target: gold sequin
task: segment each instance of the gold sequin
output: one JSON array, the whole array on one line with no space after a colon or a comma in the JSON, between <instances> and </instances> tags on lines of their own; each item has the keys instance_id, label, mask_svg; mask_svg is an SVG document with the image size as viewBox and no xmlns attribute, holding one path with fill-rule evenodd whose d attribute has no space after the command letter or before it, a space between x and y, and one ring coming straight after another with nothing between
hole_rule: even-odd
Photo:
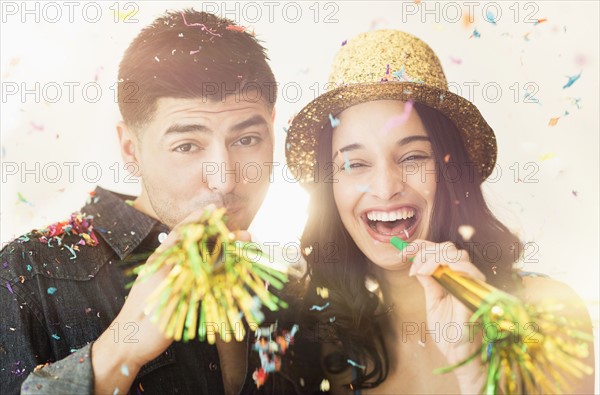
<instances>
[{"instance_id":1,"label":"gold sequin","mask_svg":"<svg viewBox=\"0 0 600 395\"><path fill-rule=\"evenodd\" d=\"M449 91L447 87L447 81L438 58L428 45L412 35L397 30L378 30L363 33L348 41L337 53L331 70L328 86L335 87L321 95L307 105L295 116L287 133L286 144L286 159L293 176L306 187L315 182L314 171L319 134L329 121L329 114L336 115L348 107L373 100L412 100L436 109L450 119L457 127L461 134L470 159L477 165L483 180L490 175L495 165L497 148L494 132L474 105L464 98Z\"/></svg>"}]
</instances>

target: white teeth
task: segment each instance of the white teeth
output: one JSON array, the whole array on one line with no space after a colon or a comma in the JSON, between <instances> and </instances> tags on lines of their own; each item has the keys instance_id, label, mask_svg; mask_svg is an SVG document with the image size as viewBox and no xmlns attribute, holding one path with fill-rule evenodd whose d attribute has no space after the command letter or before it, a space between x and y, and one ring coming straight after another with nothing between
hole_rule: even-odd
<instances>
[{"instance_id":1,"label":"white teeth","mask_svg":"<svg viewBox=\"0 0 600 395\"><path fill-rule=\"evenodd\" d=\"M416 213L414 208L402 208L401 209L392 211L371 211L367 212L367 218L372 221L387 221L385 222L395 221L401 219L405 219L413 217Z\"/></svg>"}]
</instances>

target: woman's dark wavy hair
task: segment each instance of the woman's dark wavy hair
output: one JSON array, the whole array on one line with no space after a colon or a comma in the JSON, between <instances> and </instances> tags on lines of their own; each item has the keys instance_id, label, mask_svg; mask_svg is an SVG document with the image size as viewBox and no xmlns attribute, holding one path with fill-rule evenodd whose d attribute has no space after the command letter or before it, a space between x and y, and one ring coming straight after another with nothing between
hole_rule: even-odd
<instances>
[{"instance_id":1,"label":"woman's dark wavy hair","mask_svg":"<svg viewBox=\"0 0 600 395\"><path fill-rule=\"evenodd\" d=\"M344 227L333 197L332 132L330 125L325 125L321 133L317 151L316 175L320 178L311 193L308 218L301 240L302 249L312 248L312 252L306 256L308 265L305 304L309 315L306 319L319 326L318 334L331 334L327 339L321 336L320 341L334 341L344 351L331 353L324 358L325 368L332 373L338 373L350 367L347 362L348 358L366 366L366 370L356 369L351 388L372 388L383 382L387 376L389 367L378 319L382 314L379 298L366 288L365 281L370 264ZM472 261L486 277L489 283L508 292L517 292L520 288L513 267L523 249L520 241L492 214L483 197L481 187L481 178L469 158L459 132L453 123L438 111L419 103L414 103L414 109L420 117L430 138L435 158L438 180L433 207L430 240L434 242L452 241L458 248L468 250ZM325 301L316 294L316 287L326 287L329 292L329 306L321 312L308 307L314 304L322 305ZM471 225L476 231L469 242L464 242L458 231L459 225Z\"/></svg>"}]
</instances>

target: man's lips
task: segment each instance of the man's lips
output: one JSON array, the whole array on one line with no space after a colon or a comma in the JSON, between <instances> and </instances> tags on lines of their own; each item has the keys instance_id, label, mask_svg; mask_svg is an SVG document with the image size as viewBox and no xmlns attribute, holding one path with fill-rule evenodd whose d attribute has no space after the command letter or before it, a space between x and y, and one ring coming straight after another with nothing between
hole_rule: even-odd
<instances>
[{"instance_id":1,"label":"man's lips","mask_svg":"<svg viewBox=\"0 0 600 395\"><path fill-rule=\"evenodd\" d=\"M362 222L368 234L375 240L384 243L389 243L392 236L396 236L404 240L409 240L415 233L419 223L420 217L420 211L416 206L408 205L396 205L394 206L370 208L362 212L360 216Z\"/></svg>"}]
</instances>

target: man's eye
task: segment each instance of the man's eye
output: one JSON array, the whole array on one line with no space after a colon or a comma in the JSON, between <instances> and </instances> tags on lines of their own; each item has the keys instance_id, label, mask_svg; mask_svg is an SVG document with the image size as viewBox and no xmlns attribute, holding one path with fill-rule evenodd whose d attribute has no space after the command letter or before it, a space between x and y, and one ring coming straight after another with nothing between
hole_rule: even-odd
<instances>
[{"instance_id":1,"label":"man's eye","mask_svg":"<svg viewBox=\"0 0 600 395\"><path fill-rule=\"evenodd\" d=\"M195 145L191 143L188 143L177 146L174 150L174 151L179 152L191 152L193 148Z\"/></svg>"},{"instance_id":2,"label":"man's eye","mask_svg":"<svg viewBox=\"0 0 600 395\"><path fill-rule=\"evenodd\" d=\"M234 145L247 146L251 146L259 143L261 140L260 138L253 136L247 136L238 140Z\"/></svg>"}]
</instances>

